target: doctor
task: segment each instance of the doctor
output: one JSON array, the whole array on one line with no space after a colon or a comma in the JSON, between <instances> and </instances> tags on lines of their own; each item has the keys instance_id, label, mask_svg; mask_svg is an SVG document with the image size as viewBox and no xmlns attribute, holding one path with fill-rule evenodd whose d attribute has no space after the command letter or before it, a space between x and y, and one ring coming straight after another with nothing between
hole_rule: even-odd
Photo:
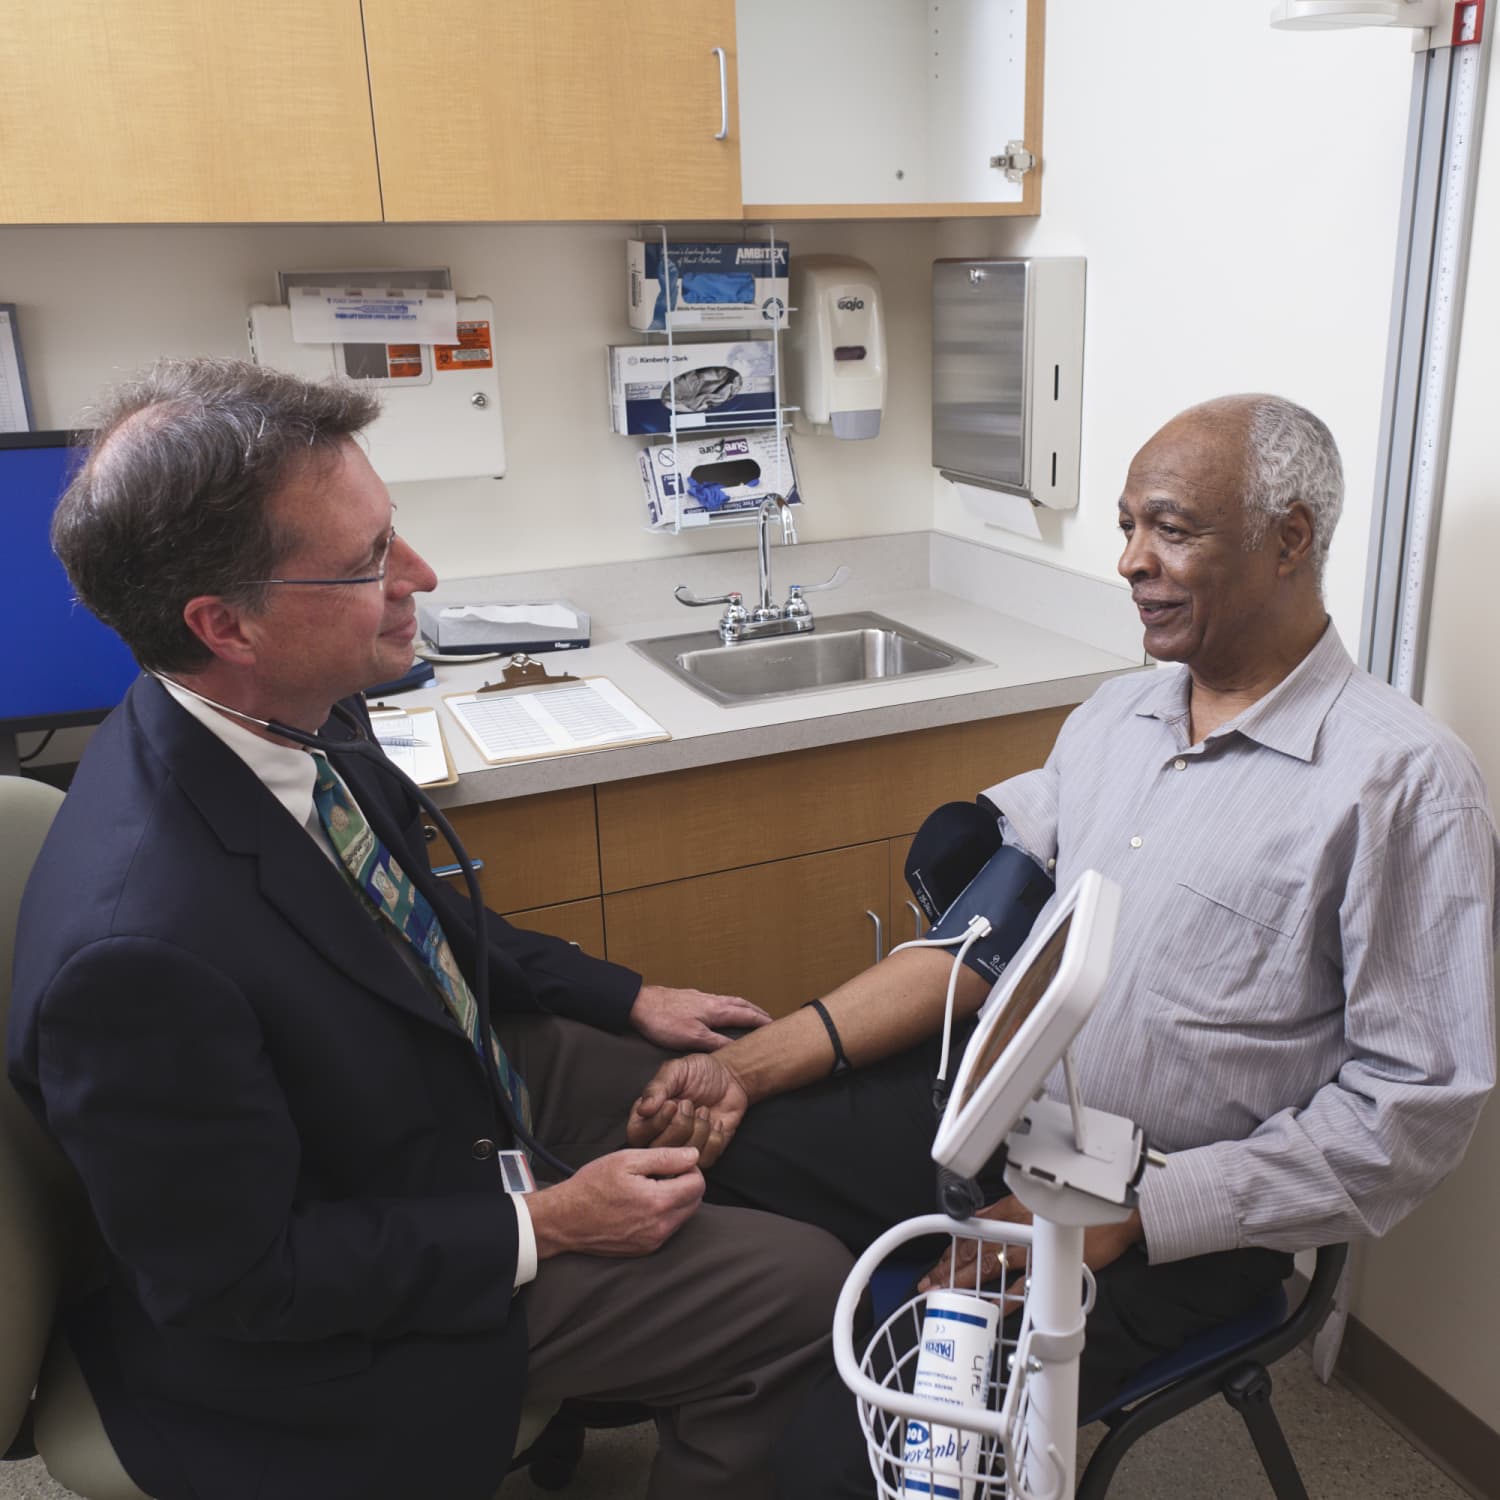
<instances>
[{"instance_id":1,"label":"doctor","mask_svg":"<svg viewBox=\"0 0 1500 1500\"><path fill-rule=\"evenodd\" d=\"M1073 1048L1085 1101L1139 1122L1169 1163L1145 1176L1131 1221L1089 1232L1085 1253L1099 1280L1083 1356L1081 1408L1095 1409L1139 1366L1244 1310L1290 1270L1290 1251L1386 1232L1459 1162L1495 1076L1496 832L1474 758L1450 731L1351 661L1323 607L1321 577L1342 499L1342 467L1330 432L1311 412L1271 396L1239 396L1206 403L1175 417L1134 456L1118 505L1121 574L1131 586L1149 654L1168 667L1110 681L1066 721L1046 766L987 789L1003 837L1068 888L1090 867L1116 880L1124 895L1109 985ZM940 1027L944 988L901 953L824 998L830 1024L804 1009L715 1053L667 1062L632 1112L633 1141L704 1145L712 1198L796 1213L859 1246L890 1222L933 1210L931 1044L912 1045ZM793 1494L867 1495L870 1479L849 1398L833 1388L817 1451L835 1468L839 1411L847 1460L838 1480L799 1470ZM957 1005L971 1014L989 987L966 970ZM1007 1198L985 1210L995 1218L1025 1217ZM841 1051L856 1071L826 1077ZM707 1122L680 1111L683 1100L709 1110Z\"/></svg>"},{"instance_id":2,"label":"doctor","mask_svg":"<svg viewBox=\"0 0 1500 1500\"><path fill-rule=\"evenodd\" d=\"M741 1000L642 985L639 976L494 918L476 935L467 905L429 875L416 804L386 772L337 746L362 730L358 690L410 665L415 594L436 580L395 528L393 503L353 437L377 412L370 396L227 361L161 365L104 411L85 467L60 505L53 538L81 598L129 643L146 672L93 738L29 883L20 920L9 1052L12 1079L77 1168L106 1245L104 1281L66 1309L67 1331L126 1471L155 1500L489 1499L508 1468L521 1402L574 1395L643 1401L658 1409L661 1443L649 1494L759 1500L773 1437L828 1356L830 1310L850 1260L823 1231L754 1211L704 1207L695 1147L621 1150L626 1107L668 1048L714 1044L713 1026L756 1026L765 1015ZM538 1140L578 1169L525 1198L506 1196L495 1155L519 1136ZM477 939L488 945L496 1036L483 1036L470 987ZM314 754L266 729L269 719L327 738Z\"/></svg>"}]
</instances>

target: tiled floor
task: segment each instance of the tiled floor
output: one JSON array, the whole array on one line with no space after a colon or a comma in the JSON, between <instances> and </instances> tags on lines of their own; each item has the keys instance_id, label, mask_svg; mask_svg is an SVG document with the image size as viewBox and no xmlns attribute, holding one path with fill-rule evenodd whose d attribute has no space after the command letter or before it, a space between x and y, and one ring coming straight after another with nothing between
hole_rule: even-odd
<instances>
[{"instance_id":1,"label":"tiled floor","mask_svg":"<svg viewBox=\"0 0 1500 1500\"><path fill-rule=\"evenodd\" d=\"M1462 1500L1466 1493L1409 1446L1344 1387L1318 1385L1306 1357L1299 1352L1276 1365L1276 1406L1312 1500ZM1271 1493L1240 1419L1221 1400L1205 1404L1145 1438L1122 1465L1110 1490L1111 1500L1267 1500ZM590 1433L585 1454L572 1486L561 1494L574 1500L640 1500L655 1434L647 1427ZM25 1463L0 1464L0 1500L71 1500L70 1493L51 1481L36 1459ZM499 1500L554 1500L554 1494L535 1488L523 1474L505 1484ZM435 1472L430 1492L412 1500L443 1500L440 1475ZM1080 1463L1091 1450L1097 1430L1090 1429L1080 1439Z\"/></svg>"}]
</instances>

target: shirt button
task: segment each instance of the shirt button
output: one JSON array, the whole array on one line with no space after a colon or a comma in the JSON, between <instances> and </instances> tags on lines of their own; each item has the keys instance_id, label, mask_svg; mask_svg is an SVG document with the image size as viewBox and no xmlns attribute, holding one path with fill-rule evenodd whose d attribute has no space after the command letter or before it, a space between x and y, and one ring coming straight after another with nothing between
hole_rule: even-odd
<instances>
[{"instance_id":1,"label":"shirt button","mask_svg":"<svg viewBox=\"0 0 1500 1500\"><path fill-rule=\"evenodd\" d=\"M1055 858L1049 858L1047 862L1047 869L1050 871L1055 870L1057 862Z\"/></svg>"},{"instance_id":2,"label":"shirt button","mask_svg":"<svg viewBox=\"0 0 1500 1500\"><path fill-rule=\"evenodd\" d=\"M489 1159L495 1152L495 1144L491 1139L481 1138L474 1142L471 1148L471 1154L474 1159L481 1161Z\"/></svg>"},{"instance_id":3,"label":"shirt button","mask_svg":"<svg viewBox=\"0 0 1500 1500\"><path fill-rule=\"evenodd\" d=\"M1137 849L1143 846L1143 839L1139 836L1133 836L1130 841L1130 847Z\"/></svg>"},{"instance_id":4,"label":"shirt button","mask_svg":"<svg viewBox=\"0 0 1500 1500\"><path fill-rule=\"evenodd\" d=\"M1187 762L1180 757L1173 762L1174 770L1181 771L1185 770Z\"/></svg>"}]
</instances>

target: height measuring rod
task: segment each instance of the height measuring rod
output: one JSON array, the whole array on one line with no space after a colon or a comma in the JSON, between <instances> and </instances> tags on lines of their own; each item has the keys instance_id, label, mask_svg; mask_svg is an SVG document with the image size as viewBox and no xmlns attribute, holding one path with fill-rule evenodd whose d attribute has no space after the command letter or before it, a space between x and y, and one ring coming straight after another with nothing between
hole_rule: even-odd
<instances>
[{"instance_id":1,"label":"height measuring rod","mask_svg":"<svg viewBox=\"0 0 1500 1500\"><path fill-rule=\"evenodd\" d=\"M1489 54L1484 0L1459 0L1452 8L1451 25L1436 25L1419 40L1413 80L1372 528L1361 641L1362 665L1416 700L1421 698L1439 513L1445 474Z\"/></svg>"}]
</instances>

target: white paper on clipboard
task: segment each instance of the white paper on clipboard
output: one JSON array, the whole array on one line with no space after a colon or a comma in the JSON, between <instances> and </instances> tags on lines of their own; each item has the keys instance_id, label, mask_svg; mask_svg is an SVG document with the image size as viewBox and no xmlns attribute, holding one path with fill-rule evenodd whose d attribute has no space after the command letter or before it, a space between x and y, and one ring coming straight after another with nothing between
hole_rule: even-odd
<instances>
[{"instance_id":1,"label":"white paper on clipboard","mask_svg":"<svg viewBox=\"0 0 1500 1500\"><path fill-rule=\"evenodd\" d=\"M669 738L669 733L605 677L589 677L576 682L516 688L481 695L461 694L444 700L482 756L493 763L554 755Z\"/></svg>"},{"instance_id":2,"label":"white paper on clipboard","mask_svg":"<svg viewBox=\"0 0 1500 1500\"><path fill-rule=\"evenodd\" d=\"M419 785L450 784L458 779L449 757L440 721L434 707L409 709L371 709L371 720L374 736L388 758Z\"/></svg>"}]
</instances>

